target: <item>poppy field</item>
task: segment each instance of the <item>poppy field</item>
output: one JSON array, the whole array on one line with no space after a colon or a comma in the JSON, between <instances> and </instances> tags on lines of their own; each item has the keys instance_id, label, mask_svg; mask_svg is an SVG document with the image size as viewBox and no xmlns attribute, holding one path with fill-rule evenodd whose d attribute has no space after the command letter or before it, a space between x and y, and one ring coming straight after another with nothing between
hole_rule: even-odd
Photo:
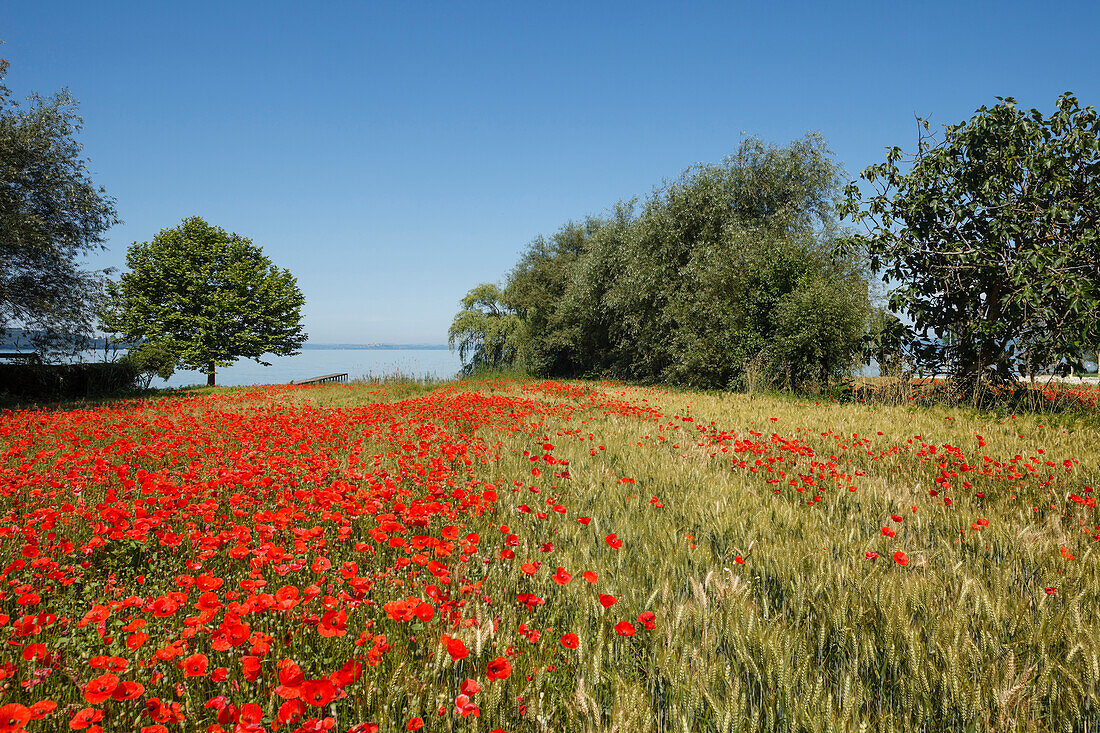
<instances>
[{"instance_id":1,"label":"poppy field","mask_svg":"<svg viewBox=\"0 0 1100 733\"><path fill-rule=\"evenodd\" d=\"M3 411L0 424L0 731L471 731L819 731L1093 730L1100 721L1100 515L1100 422L1039 415L990 415L932 406L843 404L740 394L707 395L602 383L500 380L450 382L413 391L390 385L251 388L124 402L84 409Z\"/></svg>"}]
</instances>

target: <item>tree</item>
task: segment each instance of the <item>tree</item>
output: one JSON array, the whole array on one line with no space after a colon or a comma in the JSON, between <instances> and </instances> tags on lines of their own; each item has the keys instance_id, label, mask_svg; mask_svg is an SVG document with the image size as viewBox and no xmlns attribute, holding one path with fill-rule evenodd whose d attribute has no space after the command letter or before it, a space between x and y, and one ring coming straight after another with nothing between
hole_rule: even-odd
<instances>
[{"instance_id":1,"label":"tree","mask_svg":"<svg viewBox=\"0 0 1100 733\"><path fill-rule=\"evenodd\" d=\"M151 342L175 355L175 364L181 368L202 370L208 375L208 385L214 386L216 368L228 366L241 356L268 365L260 358L267 353L283 356L295 355L305 340L300 314L304 299L291 272L275 267L251 240L210 225L198 217L190 217L175 228L161 230L151 242L133 243L127 253L128 272L107 284L108 302L102 317L106 329L134 343Z\"/></svg>"},{"instance_id":2,"label":"tree","mask_svg":"<svg viewBox=\"0 0 1100 733\"><path fill-rule=\"evenodd\" d=\"M103 248L105 231L118 222L114 201L91 181L76 136L82 126L75 101L65 89L48 99L33 94L25 107L11 100L11 91L2 83L9 64L0 58L0 329L17 322L36 337L34 345L42 352L58 344L57 336L71 343L71 336L91 333L95 298L101 289L101 272L83 270L81 256Z\"/></svg>"},{"instance_id":3,"label":"tree","mask_svg":"<svg viewBox=\"0 0 1100 733\"><path fill-rule=\"evenodd\" d=\"M894 285L889 301L891 310L908 313L915 327L910 353L917 367L949 373L960 388L971 391L984 380L1003 383L1044 369L1074 367L1100 338L1100 123L1093 107L1080 108L1077 98L1068 93L1058 98L1056 111L1047 118L1039 110L1020 111L1012 98L1000 98L993 108L981 107L969 121L945 127L941 140L931 133L928 121L918 118L920 132L917 149L906 174L899 169L902 151L891 147L883 163L866 168L861 176L875 191L865 198L855 182L847 187L842 212L865 224L867 233L853 237L852 244L867 251L872 270Z\"/></svg>"},{"instance_id":4,"label":"tree","mask_svg":"<svg viewBox=\"0 0 1100 733\"><path fill-rule=\"evenodd\" d=\"M518 344L522 341L523 324L519 316L501 302L502 291L496 284L484 283L470 290L461 301L462 310L456 315L448 332L450 349L454 350L457 342L460 359L463 363L463 372L469 374L481 369L494 369L513 365L516 360Z\"/></svg>"}]
</instances>

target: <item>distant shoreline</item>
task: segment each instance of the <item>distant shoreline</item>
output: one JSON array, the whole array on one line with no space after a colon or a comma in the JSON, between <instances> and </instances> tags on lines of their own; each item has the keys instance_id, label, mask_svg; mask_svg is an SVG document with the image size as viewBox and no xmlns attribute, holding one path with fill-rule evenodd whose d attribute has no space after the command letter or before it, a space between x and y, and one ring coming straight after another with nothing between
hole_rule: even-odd
<instances>
[{"instance_id":1,"label":"distant shoreline","mask_svg":"<svg viewBox=\"0 0 1100 733\"><path fill-rule=\"evenodd\" d=\"M316 344L306 343L301 348L305 350L312 349L339 350L446 350L450 348L447 345L427 344Z\"/></svg>"}]
</instances>

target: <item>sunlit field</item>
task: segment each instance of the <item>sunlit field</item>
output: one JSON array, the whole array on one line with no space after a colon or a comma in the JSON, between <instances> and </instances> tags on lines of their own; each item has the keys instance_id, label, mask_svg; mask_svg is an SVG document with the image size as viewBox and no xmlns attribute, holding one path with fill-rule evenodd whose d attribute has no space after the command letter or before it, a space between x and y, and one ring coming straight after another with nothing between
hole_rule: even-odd
<instances>
[{"instance_id":1,"label":"sunlit field","mask_svg":"<svg viewBox=\"0 0 1100 733\"><path fill-rule=\"evenodd\" d=\"M422 385L362 385L224 390L82 409L0 412L1 730L176 731L835 731L1092 730L1100 723L1100 526L1094 488L1100 488L1100 422L1083 413L1010 415L928 406L819 402L788 397L695 394L608 384L497 380Z\"/></svg>"}]
</instances>

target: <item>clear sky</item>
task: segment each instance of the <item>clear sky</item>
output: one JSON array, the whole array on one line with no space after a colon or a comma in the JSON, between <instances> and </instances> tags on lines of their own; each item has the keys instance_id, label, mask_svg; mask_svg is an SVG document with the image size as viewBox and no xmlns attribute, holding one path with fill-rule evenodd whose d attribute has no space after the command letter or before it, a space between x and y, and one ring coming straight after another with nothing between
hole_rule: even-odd
<instances>
[{"instance_id":1,"label":"clear sky","mask_svg":"<svg viewBox=\"0 0 1100 733\"><path fill-rule=\"evenodd\" d=\"M735 150L743 133L780 143L820 130L853 178L890 146L915 147L915 113L945 124L963 121L1001 95L1050 113L1059 93L1073 90L1085 105L1100 105L1100 2L1055 2L619 2L203 2L142 2L7 0L0 4L0 55L11 63L6 83L18 96L68 87L80 101L86 127L81 137L94 179L116 198L123 223L109 232L109 249L94 265L122 267L127 246L193 215L253 239L276 264L294 272L306 297L305 320L312 342L442 343L462 294L481 281L501 281L529 240L570 220L601 213L618 200L642 195L691 164L718 160Z\"/></svg>"}]
</instances>

